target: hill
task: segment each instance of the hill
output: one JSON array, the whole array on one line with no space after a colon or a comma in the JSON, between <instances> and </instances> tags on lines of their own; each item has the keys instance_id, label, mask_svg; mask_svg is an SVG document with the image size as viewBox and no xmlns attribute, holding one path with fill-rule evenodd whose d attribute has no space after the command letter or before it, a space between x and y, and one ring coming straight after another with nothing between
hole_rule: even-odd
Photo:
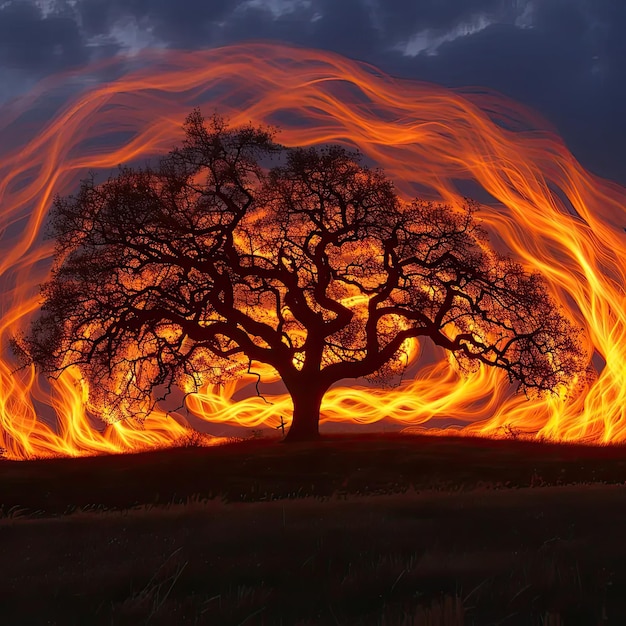
<instances>
[{"instance_id":1,"label":"hill","mask_svg":"<svg viewBox=\"0 0 626 626\"><path fill-rule=\"evenodd\" d=\"M284 445L275 440L252 440L211 448L191 447L132 455L0 463L0 560L0 614L9 624L389 624L452 625L487 624L588 625L625 623L626 546L622 537L626 514L626 456L624 448L544 444L520 441L390 435L332 436L316 444Z\"/></svg>"}]
</instances>

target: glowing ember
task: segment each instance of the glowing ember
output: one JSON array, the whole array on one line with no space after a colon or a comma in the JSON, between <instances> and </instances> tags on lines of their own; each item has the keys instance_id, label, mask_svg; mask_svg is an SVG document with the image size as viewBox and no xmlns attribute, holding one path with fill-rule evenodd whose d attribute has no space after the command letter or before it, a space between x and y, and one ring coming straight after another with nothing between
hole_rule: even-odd
<instances>
[{"instance_id":1,"label":"glowing ember","mask_svg":"<svg viewBox=\"0 0 626 626\"><path fill-rule=\"evenodd\" d=\"M279 123L280 141L290 146L333 142L357 146L369 159L383 167L405 197L417 195L458 204L465 193L484 202L478 215L496 240L529 268L542 272L553 295L584 330L588 350L596 350L598 375L581 394L569 399L550 397L540 400L511 395L506 374L486 367L467 377L460 376L443 353L435 353L440 361L417 370L416 377L393 390L354 386L332 388L323 399L322 421L370 423L387 418L412 426L427 426L432 418L453 418L470 432L499 436L503 426L550 438L617 442L626 439L624 421L626 362L624 275L624 189L586 173L554 133L534 130L542 123L520 106L492 94L460 93L425 84L394 79L367 66L324 52L258 44L190 53L167 52L145 58L147 69L133 71L81 94L34 134L23 111L37 111L36 94L2 113L0 129L15 140L16 129L33 138L25 145L0 155L3 247L1 340L4 352L0 367L0 443L13 458L59 454L74 455L131 450L174 443L188 432L182 417L178 422L162 413L154 414L142 425L132 421L117 422L98 432L87 415L85 384L70 370L48 387L30 371L12 372L15 365L7 351L9 337L27 326L39 303L38 284L45 280L51 254L51 243L41 244L40 230L54 193L69 194L89 169L113 167L165 151L180 140L182 121L194 104L227 115L233 123ZM187 399L187 409L204 421L275 427L292 410L288 395L265 396L271 405L254 395L234 403L233 393L257 379L251 376L221 388L209 388ZM53 408L58 422L53 428L39 417L46 405ZM67 78L87 79L88 71Z\"/></svg>"}]
</instances>

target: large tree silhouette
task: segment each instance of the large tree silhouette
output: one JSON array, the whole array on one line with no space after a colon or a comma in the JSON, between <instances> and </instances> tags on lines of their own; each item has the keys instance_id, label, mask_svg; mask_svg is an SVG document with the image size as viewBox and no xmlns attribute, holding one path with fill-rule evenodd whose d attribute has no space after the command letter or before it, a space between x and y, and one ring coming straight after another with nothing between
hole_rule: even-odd
<instances>
[{"instance_id":1,"label":"large tree silhouette","mask_svg":"<svg viewBox=\"0 0 626 626\"><path fill-rule=\"evenodd\" d=\"M522 390L554 391L580 371L583 359L574 331L548 295L541 278L488 248L486 235L473 218L475 206L468 200L462 208L418 200L401 202L383 172L362 166L357 155L340 147L286 149L274 142L272 131L251 126L232 130L219 116L206 121L197 110L186 119L184 142L153 167L124 168L100 185L91 177L83 181L76 195L56 199L52 212L52 232L57 241L56 260L51 279L43 287L43 311L21 344L32 360L51 376L74 364L90 384L91 403L111 418L147 415L157 400L176 386L191 392L205 382L221 383L245 371L255 361L274 367L293 399L294 411L288 441L317 437L321 399L332 384L343 379L365 377L388 380L406 368L408 341L421 336L452 352L465 366L480 363L504 369Z\"/></svg>"}]
</instances>

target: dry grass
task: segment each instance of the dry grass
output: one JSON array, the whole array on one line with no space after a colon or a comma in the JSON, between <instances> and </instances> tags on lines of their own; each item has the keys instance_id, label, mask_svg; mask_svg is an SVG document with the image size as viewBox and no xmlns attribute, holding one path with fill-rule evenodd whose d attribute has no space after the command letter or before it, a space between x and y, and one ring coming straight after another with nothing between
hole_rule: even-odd
<instances>
[{"instance_id":1,"label":"dry grass","mask_svg":"<svg viewBox=\"0 0 626 626\"><path fill-rule=\"evenodd\" d=\"M626 519L626 488L623 484L551 484L568 481L583 466L589 483L599 476L623 482L623 460L610 450L584 451L577 456L557 448L519 448L519 441L505 445L446 441L409 448L364 440L336 442L319 449L262 444L225 450L193 450L93 460L88 463L2 464L3 516L0 523L0 614L6 624L247 624L331 624L455 626L487 625L588 626L626 623L626 606L622 592L626 583L626 548L622 537ZM205 489L197 490L199 472Z\"/></svg>"},{"instance_id":2,"label":"dry grass","mask_svg":"<svg viewBox=\"0 0 626 626\"><path fill-rule=\"evenodd\" d=\"M626 548L620 546L622 525L626 512L615 506L626 499L626 488L617 484L499 490L484 488L460 492L429 491L368 497L358 496L238 503L193 498L186 504L146 505L123 511L79 511L56 518L34 518L19 512L0 521L0 533L6 542L4 556L14 562L2 584L14 603L8 615L21 616L34 593L43 607L48 600L59 615L58 624L90 616L90 623L117 624L247 624L437 624L443 626L490 623L559 624L564 615L579 613L598 621L604 613L626 616L626 607L610 597L613 585L626 583L620 564L626 561ZM594 524L600 514L613 516L613 524Z\"/></svg>"}]
</instances>

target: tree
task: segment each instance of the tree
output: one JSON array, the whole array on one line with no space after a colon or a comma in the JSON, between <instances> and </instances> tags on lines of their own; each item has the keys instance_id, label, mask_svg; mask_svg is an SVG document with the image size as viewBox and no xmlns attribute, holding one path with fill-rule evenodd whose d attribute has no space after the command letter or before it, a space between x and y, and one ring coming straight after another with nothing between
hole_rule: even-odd
<instances>
[{"instance_id":1,"label":"tree","mask_svg":"<svg viewBox=\"0 0 626 626\"><path fill-rule=\"evenodd\" d=\"M409 342L421 336L452 352L465 368L479 363L504 369L521 390L540 393L559 389L582 370L584 359L575 331L551 299L539 275L526 272L520 264L489 249L485 233L474 218L476 205L468 200L460 208L417 199L409 203L401 201L382 171L362 166L358 155L339 146L288 149L274 142L273 131L251 125L233 130L217 115L208 121L196 110L185 121L185 141L154 166L124 167L100 185L92 176L83 181L76 195L56 198L51 215L52 233L56 240L56 256L51 278L43 287L42 313L18 344L32 361L53 377L69 366L77 366L90 385L90 399L110 419L145 415L176 386L192 392L205 382L221 383L248 370L252 361L268 364L280 375L294 402L293 421L286 440L316 438L322 397L332 384L347 378L391 379L406 367Z\"/></svg>"}]
</instances>

